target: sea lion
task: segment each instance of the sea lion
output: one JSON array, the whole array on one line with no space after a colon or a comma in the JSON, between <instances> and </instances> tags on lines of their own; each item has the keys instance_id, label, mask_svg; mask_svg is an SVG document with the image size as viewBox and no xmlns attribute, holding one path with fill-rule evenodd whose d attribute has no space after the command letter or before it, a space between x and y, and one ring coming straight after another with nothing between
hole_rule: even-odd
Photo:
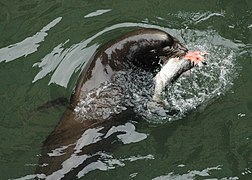
<instances>
[{"instance_id":1,"label":"sea lion","mask_svg":"<svg viewBox=\"0 0 252 180\"><path fill-rule=\"evenodd\" d=\"M74 177L86 166L90 163L96 161L99 157L99 152L104 151L108 151L113 142L115 141L116 135L110 136L110 138L105 138L105 136L112 126L123 124L130 119L134 119L135 113L129 108L119 114L115 114L107 119L101 119L85 120L85 116L76 118L76 112L74 111L80 100L85 98L90 91L98 87L104 82L110 80L114 73L124 70L126 71L131 68L138 68L147 71L153 72L163 64L163 69L155 76L155 90L153 98L154 101L159 101L161 92L165 85L173 82L184 72L195 66L191 61L183 59L188 50L185 46L181 44L178 40L167 33L161 30L149 28L145 28L132 31L123 36L104 45L99 48L92 58L87 62L78 80L76 87L70 100L70 104L63 115L60 121L52 133L48 136L43 145L41 157L36 172L38 174L44 174L43 178L55 179ZM86 145L76 151L76 146L81 138L89 136L82 136L90 130L95 130L102 134L97 141ZM86 155L87 159L75 164L73 162L72 169L65 165L73 156ZM54 151L61 152L56 155L52 155ZM90 141L90 139L86 139L83 141ZM173 72L167 73L170 69ZM117 134L123 133L118 131Z\"/></svg>"},{"instance_id":2,"label":"sea lion","mask_svg":"<svg viewBox=\"0 0 252 180\"><path fill-rule=\"evenodd\" d=\"M130 32L119 38L108 43L101 47L93 57L89 60L84 69L78 81L73 95L71 99L71 104L76 105L81 97L82 98L91 90L98 87L103 82L109 80L112 75L116 72L120 70L125 70L135 66L148 71L153 71L159 67L160 67L160 63L165 64L170 58L177 57L183 57L188 50L185 46L181 44L178 40L167 33L163 31L156 29L148 28L144 28Z\"/></svg>"}]
</instances>

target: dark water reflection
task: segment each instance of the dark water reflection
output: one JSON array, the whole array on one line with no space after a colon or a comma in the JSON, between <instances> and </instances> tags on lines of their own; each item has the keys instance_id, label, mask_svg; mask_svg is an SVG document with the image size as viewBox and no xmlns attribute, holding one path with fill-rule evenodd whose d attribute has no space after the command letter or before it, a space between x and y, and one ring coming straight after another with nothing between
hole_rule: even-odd
<instances>
[{"instance_id":1,"label":"dark water reflection","mask_svg":"<svg viewBox=\"0 0 252 180\"><path fill-rule=\"evenodd\" d=\"M99 126L79 134L77 139L66 138L70 141L57 149L50 154L59 158L65 151L70 149L70 162L63 160L57 162L64 165L62 169L51 169L54 175L53 179L57 179L74 167L89 159L83 167L75 168L74 174L69 174L65 178L73 176L85 179L202 179L210 178L225 179L252 179L252 159L252 98L251 94L252 82L251 74L252 68L252 3L248 0L221 1L217 0L205 1L131 1L57 1L0 1L0 73L1 77L0 82L1 111L0 126L0 179L11 179L15 178L30 179L37 177L45 178L42 174L36 175L35 171L38 166L39 159L43 142L57 124L65 109L63 106L53 105L38 111L36 109L47 102L60 97L69 98L74 87L79 74L85 63L100 45L136 27L158 27L179 38L192 48L201 47L214 47L216 52L213 56L217 62L221 61L221 57L228 57L229 51L235 54L229 59L235 67L235 72L228 74L230 78L215 97L186 112L178 121L162 124L153 124L144 120L125 117L123 121ZM92 142L81 141L82 137L93 136L85 139ZM183 89L179 88L181 92L179 97L183 97ZM100 144L110 146L100 148Z\"/></svg>"}]
</instances>

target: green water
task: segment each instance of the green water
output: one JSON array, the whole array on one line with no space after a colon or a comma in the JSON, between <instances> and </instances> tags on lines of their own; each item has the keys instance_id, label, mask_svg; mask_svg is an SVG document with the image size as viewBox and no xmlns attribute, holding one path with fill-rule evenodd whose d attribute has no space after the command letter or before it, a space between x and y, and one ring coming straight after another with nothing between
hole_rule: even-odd
<instances>
[{"instance_id":1,"label":"green water","mask_svg":"<svg viewBox=\"0 0 252 180\"><path fill-rule=\"evenodd\" d=\"M183 0L178 1L172 0L166 1L162 0L150 1L146 0L128 1L65 0L43 1L14 1L0 0L0 113L0 179L13 179L18 178L29 179L29 175L33 175L37 165L43 142L57 124L65 109L61 106L55 106L40 110L35 110L40 106L51 100L61 97L69 98L77 80L81 67L88 59L99 45L117 37L138 26L151 27L158 27L167 31L183 40L182 33L186 36L192 36L190 41L196 41L199 36L214 40L209 42L209 46L217 45L216 54L222 54L222 48L231 49L235 53L232 59L236 73L229 73L233 82L226 82L225 88L220 95L204 103L204 108L196 108L185 114L183 118L169 123L154 125L149 122L141 120L137 125L137 131L149 135L145 140L127 145L119 145L111 150L113 157L122 161L124 165L113 166L110 170L102 171L98 170L92 171L85 175L82 179L191 179L223 178L238 179L252 179L252 74L252 0L209 0L205 1L193 0L189 1ZM138 160L125 160L130 157L143 157Z\"/></svg>"}]
</instances>

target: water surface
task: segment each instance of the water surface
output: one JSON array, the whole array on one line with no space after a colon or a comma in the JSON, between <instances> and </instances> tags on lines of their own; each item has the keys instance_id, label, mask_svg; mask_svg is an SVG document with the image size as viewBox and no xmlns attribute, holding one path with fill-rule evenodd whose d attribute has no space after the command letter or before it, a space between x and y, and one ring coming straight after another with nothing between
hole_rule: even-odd
<instances>
[{"instance_id":1,"label":"water surface","mask_svg":"<svg viewBox=\"0 0 252 180\"><path fill-rule=\"evenodd\" d=\"M206 50L209 54L207 67L193 70L191 77L183 77L165 92L168 100L180 112L175 116L169 117L170 122L158 116L149 113L145 105L147 101L144 93L140 93L140 88L145 87L145 93L149 94L148 87L148 80L144 79L145 85L131 86L132 76L127 76L129 85L134 95L130 102L134 105L139 118L111 127L104 135L99 128L93 130L89 135L99 138L94 143L118 131L124 132L117 136L117 144L111 147L108 151L98 153L99 159L79 170L75 177L86 179L203 179L209 178L224 179L252 179L252 159L252 98L251 94L252 84L252 3L248 0L239 0L177 1L171 0L145 1L141 0L133 1L31 1L0 1L0 90L1 104L0 109L1 115L0 122L0 179L31 179L37 176L42 178L46 176L35 174L43 142L57 124L65 109L64 106L55 105L37 110L37 108L52 100L62 97L69 99L82 68L99 46L131 30L141 27L152 27L161 29L175 36L189 48L194 49ZM83 145L77 140L75 147L76 154L70 157L75 166L79 164L73 157L86 158L76 155ZM63 167L63 172L69 169ZM60 155L58 151L55 155Z\"/></svg>"}]
</instances>

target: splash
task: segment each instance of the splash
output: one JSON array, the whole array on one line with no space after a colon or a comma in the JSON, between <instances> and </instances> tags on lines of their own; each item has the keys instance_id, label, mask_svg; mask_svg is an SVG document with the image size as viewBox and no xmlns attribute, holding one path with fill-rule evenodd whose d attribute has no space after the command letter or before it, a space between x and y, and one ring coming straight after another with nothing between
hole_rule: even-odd
<instances>
[{"instance_id":1,"label":"splash","mask_svg":"<svg viewBox=\"0 0 252 180\"><path fill-rule=\"evenodd\" d=\"M176 111L176 113L172 115L168 115L161 120L158 116L152 113L147 114L146 116L149 121L159 123L163 121L164 123L167 120L176 120L180 119L185 116L189 112L199 107L199 106L204 107L211 102L217 97L221 95L226 93L232 86L234 80L237 75L238 66L235 60L236 60L235 54L236 50L235 45L231 43L227 40L222 38L214 32L207 32L204 34L198 33L193 35L189 32L183 35L187 43L187 47L192 50L197 49L201 51L205 51L209 53L207 60L208 65L198 68L193 68L191 71L191 77L187 77L183 76L178 79L173 85L166 89L164 93L170 107ZM218 44L215 43L217 36L218 38ZM196 38L198 34L198 38Z\"/></svg>"},{"instance_id":2,"label":"splash","mask_svg":"<svg viewBox=\"0 0 252 180\"><path fill-rule=\"evenodd\" d=\"M209 53L207 60L208 65L203 67L195 68L191 70L191 77L186 77L182 76L170 87L163 92L168 104L167 106L155 106L155 110L149 108L148 105L152 98L154 89L153 80L154 76L150 73L139 69L131 69L128 71L118 71L112 78L112 80L103 84L98 88L91 91L85 99L81 100L75 110L78 116L88 120L97 119L106 119L113 115L118 114L129 107L133 108L136 114L150 122L155 123L161 123L180 119L186 115L189 112L200 106L205 106L217 97L225 93L232 86L234 78L237 76L237 65L235 61L235 53L236 49L230 47L230 43L226 43L228 40L223 39L213 32L208 32L208 34L200 34L200 37L196 39L193 38L190 33L184 35L185 40L189 49L193 50L197 49L201 51L205 51ZM214 39L218 36L218 44L214 43ZM235 47L233 43L231 47Z\"/></svg>"},{"instance_id":3,"label":"splash","mask_svg":"<svg viewBox=\"0 0 252 180\"><path fill-rule=\"evenodd\" d=\"M129 107L133 108L136 113L140 112L152 97L153 93L153 78L154 78L152 74L138 69L131 69L127 71L119 71L112 76L111 80L104 83L98 88L94 89L87 94L86 98L82 99L78 105L75 109L78 116L85 120L103 120L108 118L113 115L118 114L125 110Z\"/></svg>"}]
</instances>

